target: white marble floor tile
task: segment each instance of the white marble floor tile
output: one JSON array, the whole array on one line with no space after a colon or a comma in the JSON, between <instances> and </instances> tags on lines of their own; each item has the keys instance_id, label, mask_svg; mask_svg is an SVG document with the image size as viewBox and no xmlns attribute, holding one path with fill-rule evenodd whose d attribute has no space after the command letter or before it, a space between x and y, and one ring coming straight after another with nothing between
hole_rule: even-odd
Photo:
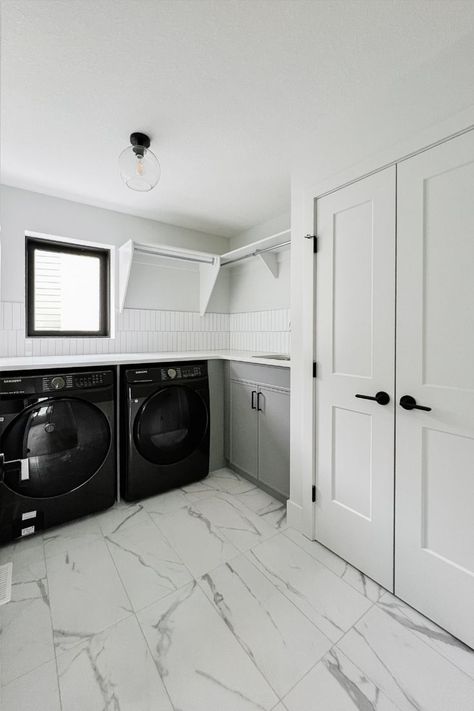
<instances>
[{"instance_id":1,"label":"white marble floor tile","mask_svg":"<svg viewBox=\"0 0 474 711\"><path fill-rule=\"evenodd\" d=\"M75 645L83 638L101 631L131 614L131 606L105 542L102 539L89 546L82 546L47 559L47 568L51 608L55 643L57 648L63 650Z\"/></svg>"},{"instance_id":2,"label":"white marble floor tile","mask_svg":"<svg viewBox=\"0 0 474 711\"><path fill-rule=\"evenodd\" d=\"M156 666L134 615L102 632L85 639L72 649L58 655L58 664L62 711L173 711Z\"/></svg>"},{"instance_id":3,"label":"white marble floor tile","mask_svg":"<svg viewBox=\"0 0 474 711\"><path fill-rule=\"evenodd\" d=\"M470 648L415 610L394 596L389 593L385 593L379 603L380 608L416 635L427 644L474 679L474 650Z\"/></svg>"},{"instance_id":4,"label":"white marble floor tile","mask_svg":"<svg viewBox=\"0 0 474 711\"><path fill-rule=\"evenodd\" d=\"M288 711L286 707L283 703L284 702L281 702L277 704L272 711Z\"/></svg>"},{"instance_id":5,"label":"white marble floor tile","mask_svg":"<svg viewBox=\"0 0 474 711\"><path fill-rule=\"evenodd\" d=\"M138 618L174 707L183 711L257 711L270 710L278 703L278 699L263 677L231 633L199 587L193 583L139 613Z\"/></svg>"},{"instance_id":6,"label":"white marble floor tile","mask_svg":"<svg viewBox=\"0 0 474 711\"><path fill-rule=\"evenodd\" d=\"M118 528L117 532L105 537L107 544L134 610L138 610L156 601L192 581L192 577L188 570L177 554L166 541L157 526L148 518L147 522L128 528Z\"/></svg>"},{"instance_id":7,"label":"white marble floor tile","mask_svg":"<svg viewBox=\"0 0 474 711\"><path fill-rule=\"evenodd\" d=\"M59 554L71 551L82 546L92 546L98 541L102 540L102 533L99 524L99 517L96 515L87 517L49 530L44 533L44 550L46 559L50 558Z\"/></svg>"},{"instance_id":8,"label":"white marble floor tile","mask_svg":"<svg viewBox=\"0 0 474 711\"><path fill-rule=\"evenodd\" d=\"M150 516L194 576L199 576L238 555L238 550L200 509L194 504L189 504L184 508L180 508L175 511L163 514L155 513L150 511Z\"/></svg>"},{"instance_id":9,"label":"white marble floor tile","mask_svg":"<svg viewBox=\"0 0 474 711\"><path fill-rule=\"evenodd\" d=\"M5 685L50 660L54 658L54 650L47 582L46 578L40 578L14 583L12 587L12 600L1 608L0 627L0 660L1 684Z\"/></svg>"},{"instance_id":10,"label":"white marble floor tile","mask_svg":"<svg viewBox=\"0 0 474 711\"><path fill-rule=\"evenodd\" d=\"M327 636L335 643L372 605L370 601L344 582L335 574L304 551L281 532L250 551L247 555L277 587L285 595Z\"/></svg>"},{"instance_id":11,"label":"white marble floor tile","mask_svg":"<svg viewBox=\"0 0 474 711\"><path fill-rule=\"evenodd\" d=\"M243 555L202 576L201 586L233 634L280 698L288 692L294 685L328 650L332 643Z\"/></svg>"},{"instance_id":12,"label":"white marble floor tile","mask_svg":"<svg viewBox=\"0 0 474 711\"><path fill-rule=\"evenodd\" d=\"M43 537L40 533L4 546L0 550L0 564L8 562L13 562L13 572L12 579L14 583L19 582L26 582L43 578L46 576L46 570L43 543Z\"/></svg>"},{"instance_id":13,"label":"white marble floor tile","mask_svg":"<svg viewBox=\"0 0 474 711\"><path fill-rule=\"evenodd\" d=\"M373 602L377 602L386 591L381 586L328 549L324 546L315 541L311 541L304 535L292 528L287 528L284 534L314 558L323 564L359 592Z\"/></svg>"},{"instance_id":14,"label":"white marble floor tile","mask_svg":"<svg viewBox=\"0 0 474 711\"><path fill-rule=\"evenodd\" d=\"M217 493L214 497L194 503L192 508L201 515L212 523L235 547L244 552L276 534L275 527L242 504L235 496L224 493Z\"/></svg>"},{"instance_id":15,"label":"white marble floor tile","mask_svg":"<svg viewBox=\"0 0 474 711\"><path fill-rule=\"evenodd\" d=\"M56 666L56 661L52 660L13 681L0 690L0 707L2 711L61 711Z\"/></svg>"},{"instance_id":16,"label":"white marble floor tile","mask_svg":"<svg viewBox=\"0 0 474 711\"><path fill-rule=\"evenodd\" d=\"M373 683L403 711L474 711L474 680L448 661L392 616L383 611L378 605L374 605L370 611L345 636L337 646L362 672Z\"/></svg>"},{"instance_id":17,"label":"white marble floor tile","mask_svg":"<svg viewBox=\"0 0 474 711\"><path fill-rule=\"evenodd\" d=\"M215 487L212 484L211 476L207 476L207 477L197 482L191 483L182 487L180 491L186 496L188 501L197 501L213 495L216 491Z\"/></svg>"},{"instance_id":18,"label":"white marble floor tile","mask_svg":"<svg viewBox=\"0 0 474 711\"><path fill-rule=\"evenodd\" d=\"M97 516L97 520L103 535L110 535L129 528L149 522L149 517L142 503L135 504L126 504L124 503L118 504Z\"/></svg>"},{"instance_id":19,"label":"white marble floor tile","mask_svg":"<svg viewBox=\"0 0 474 711\"><path fill-rule=\"evenodd\" d=\"M223 468L210 473L206 480L205 480L208 486L217 491L236 495L256 489L255 485L228 468Z\"/></svg>"},{"instance_id":20,"label":"white marble floor tile","mask_svg":"<svg viewBox=\"0 0 474 711\"><path fill-rule=\"evenodd\" d=\"M292 690L284 699L288 711L314 711L319 708L323 711L399 711L393 702L383 694L377 686L371 681L351 662L340 652L332 650Z\"/></svg>"},{"instance_id":21,"label":"white marble floor tile","mask_svg":"<svg viewBox=\"0 0 474 711\"><path fill-rule=\"evenodd\" d=\"M40 533L16 540L13 542L6 544L0 546L0 564L14 560L17 567L24 565L22 564L30 565L31 562L35 562L38 558L43 559L43 535Z\"/></svg>"},{"instance_id":22,"label":"white marble floor tile","mask_svg":"<svg viewBox=\"0 0 474 711\"><path fill-rule=\"evenodd\" d=\"M198 498L206 498L213 495L215 492L207 487L205 496L198 497L187 495L183 489L178 489L166 492L143 500L141 503L146 511L150 514L160 515L164 514L171 513L192 504Z\"/></svg>"},{"instance_id":23,"label":"white marble floor tile","mask_svg":"<svg viewBox=\"0 0 474 711\"><path fill-rule=\"evenodd\" d=\"M278 530L282 530L286 528L286 504L276 499L259 488L254 488L249 491L236 495L236 498L255 513L272 525Z\"/></svg>"}]
</instances>

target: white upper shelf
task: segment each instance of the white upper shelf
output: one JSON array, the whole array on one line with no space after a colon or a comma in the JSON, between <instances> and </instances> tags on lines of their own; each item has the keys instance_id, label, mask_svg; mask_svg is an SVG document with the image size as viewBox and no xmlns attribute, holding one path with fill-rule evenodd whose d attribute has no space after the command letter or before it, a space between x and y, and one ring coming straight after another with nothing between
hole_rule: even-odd
<instances>
[{"instance_id":1,"label":"white upper shelf","mask_svg":"<svg viewBox=\"0 0 474 711\"><path fill-rule=\"evenodd\" d=\"M278 278L278 265L275 252L290 246L290 230L286 230L221 255L158 244L145 244L129 240L118 248L118 272L119 312L123 312L133 260L138 255L146 255L168 259L195 263L199 265L200 279L200 314L205 315L221 266L234 264L250 257L258 257L270 271L274 277Z\"/></svg>"},{"instance_id":2,"label":"white upper shelf","mask_svg":"<svg viewBox=\"0 0 474 711\"><path fill-rule=\"evenodd\" d=\"M278 265L276 257L276 252L290 246L291 238L291 230L288 229L233 250L221 255L221 266L231 265L242 261L251 257L258 257L277 279L278 275Z\"/></svg>"}]
</instances>

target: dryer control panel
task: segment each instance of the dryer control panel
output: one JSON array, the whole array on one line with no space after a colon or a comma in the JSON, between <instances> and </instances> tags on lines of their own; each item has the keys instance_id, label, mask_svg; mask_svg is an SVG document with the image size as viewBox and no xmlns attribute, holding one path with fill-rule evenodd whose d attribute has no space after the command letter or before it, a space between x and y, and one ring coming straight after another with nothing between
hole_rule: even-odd
<instances>
[{"instance_id":1,"label":"dryer control panel","mask_svg":"<svg viewBox=\"0 0 474 711\"><path fill-rule=\"evenodd\" d=\"M178 366L163 368L161 370L161 381L178 380L201 377L203 376L202 367L198 365L186 365L182 366Z\"/></svg>"},{"instance_id":2,"label":"dryer control panel","mask_svg":"<svg viewBox=\"0 0 474 711\"><path fill-rule=\"evenodd\" d=\"M153 366L149 368L144 368L129 370L126 372L128 382L141 383L183 381L207 377L207 362L182 363L168 363L160 365L160 367Z\"/></svg>"}]
</instances>

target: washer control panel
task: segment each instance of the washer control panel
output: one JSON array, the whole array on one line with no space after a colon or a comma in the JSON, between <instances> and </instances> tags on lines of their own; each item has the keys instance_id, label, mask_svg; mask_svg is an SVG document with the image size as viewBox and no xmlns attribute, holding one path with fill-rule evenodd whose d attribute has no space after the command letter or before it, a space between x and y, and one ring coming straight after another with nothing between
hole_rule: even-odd
<instances>
[{"instance_id":1,"label":"washer control panel","mask_svg":"<svg viewBox=\"0 0 474 711\"><path fill-rule=\"evenodd\" d=\"M68 373L53 373L49 374L32 376L28 375L0 377L0 396L10 396L30 394L51 393L55 392L79 390L107 386L113 383L113 375L112 371L88 371L90 372Z\"/></svg>"},{"instance_id":2,"label":"washer control panel","mask_svg":"<svg viewBox=\"0 0 474 711\"><path fill-rule=\"evenodd\" d=\"M89 372L78 374L74 376L74 387L79 388L89 388L100 387L109 383L110 381L107 376L111 374L106 371L104 372Z\"/></svg>"}]
</instances>

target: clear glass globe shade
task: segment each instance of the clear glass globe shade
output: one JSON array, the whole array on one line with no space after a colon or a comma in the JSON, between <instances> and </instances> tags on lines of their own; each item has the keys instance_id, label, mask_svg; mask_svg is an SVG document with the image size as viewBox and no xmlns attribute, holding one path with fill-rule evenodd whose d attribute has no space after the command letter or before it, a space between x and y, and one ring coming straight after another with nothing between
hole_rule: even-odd
<instances>
[{"instance_id":1,"label":"clear glass globe shade","mask_svg":"<svg viewBox=\"0 0 474 711\"><path fill-rule=\"evenodd\" d=\"M161 171L159 161L151 150L140 146L140 152L138 156L133 147L129 146L119 155L119 165L121 177L127 186L132 190L144 192L149 191L154 188L160 179Z\"/></svg>"}]
</instances>

